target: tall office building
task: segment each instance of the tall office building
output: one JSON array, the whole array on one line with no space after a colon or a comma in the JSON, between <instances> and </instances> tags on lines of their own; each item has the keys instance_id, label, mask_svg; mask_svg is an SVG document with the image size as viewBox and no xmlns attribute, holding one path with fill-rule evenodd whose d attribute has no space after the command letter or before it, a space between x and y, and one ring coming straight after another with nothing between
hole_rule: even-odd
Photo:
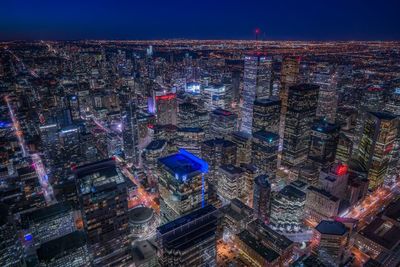
<instances>
[{"instance_id":1,"label":"tall office building","mask_svg":"<svg viewBox=\"0 0 400 267\"><path fill-rule=\"evenodd\" d=\"M132 164L137 165L139 162L139 147L138 149L139 141L139 131L137 115L137 106L134 100L132 99L125 104L122 116L123 120L123 129L122 133L123 137L123 148L126 161Z\"/></svg>"},{"instance_id":2,"label":"tall office building","mask_svg":"<svg viewBox=\"0 0 400 267\"><path fill-rule=\"evenodd\" d=\"M282 158L282 164L286 167L292 167L297 165L306 159L308 154L311 131L311 126L316 116L317 100L319 87L315 85L305 84L299 84L301 85L291 86L288 92L287 111L285 119L284 136Z\"/></svg>"},{"instance_id":3,"label":"tall office building","mask_svg":"<svg viewBox=\"0 0 400 267\"><path fill-rule=\"evenodd\" d=\"M349 174L347 165L341 163L337 163L329 167L324 168L320 172L319 184L321 188L330 193L334 196L340 199L344 199L346 194L346 189L347 187Z\"/></svg>"},{"instance_id":4,"label":"tall office building","mask_svg":"<svg viewBox=\"0 0 400 267\"><path fill-rule=\"evenodd\" d=\"M213 139L205 141L201 144L201 158L205 160L209 165L209 171L207 174L207 181L211 184L216 184L218 176L218 170L221 165L232 164L236 164L236 160L237 148L236 144L228 140L216 138L217 139Z\"/></svg>"},{"instance_id":5,"label":"tall office building","mask_svg":"<svg viewBox=\"0 0 400 267\"><path fill-rule=\"evenodd\" d=\"M298 59L290 57L286 57L282 63L280 81L280 88L279 95L281 102L281 114L279 130L280 142L281 147L283 143L285 124L286 120L285 121L286 114L288 107L288 100L289 88L297 83L299 79L299 63Z\"/></svg>"},{"instance_id":6,"label":"tall office building","mask_svg":"<svg viewBox=\"0 0 400 267\"><path fill-rule=\"evenodd\" d=\"M241 112L241 126L240 130L248 133L252 133L253 111L253 107L255 99L267 98L271 96L272 86L272 60L269 58L261 56L245 56L244 61L244 84L242 100L243 100Z\"/></svg>"},{"instance_id":7,"label":"tall office building","mask_svg":"<svg viewBox=\"0 0 400 267\"><path fill-rule=\"evenodd\" d=\"M267 175L260 175L255 178L254 183L253 203L254 217L259 219L264 222L267 222L269 219L270 210L271 196L271 186Z\"/></svg>"},{"instance_id":8,"label":"tall office building","mask_svg":"<svg viewBox=\"0 0 400 267\"><path fill-rule=\"evenodd\" d=\"M218 183L217 187L218 191L218 195L223 202L224 203L230 202L233 198L242 198L245 191L245 187L243 186L245 178L243 169L239 167L235 166L231 164L226 164L228 165L223 165L219 167L218 172Z\"/></svg>"},{"instance_id":9,"label":"tall office building","mask_svg":"<svg viewBox=\"0 0 400 267\"><path fill-rule=\"evenodd\" d=\"M252 164L257 168L260 173L269 174L275 174L277 169L278 150L279 144L279 135L275 133L265 131L264 129L253 134L252 145Z\"/></svg>"},{"instance_id":10,"label":"tall office building","mask_svg":"<svg viewBox=\"0 0 400 267\"><path fill-rule=\"evenodd\" d=\"M254 101L253 114L252 133L263 130L275 133L279 133L280 113L281 106L279 98L273 97L274 98L262 99L258 99Z\"/></svg>"},{"instance_id":11,"label":"tall office building","mask_svg":"<svg viewBox=\"0 0 400 267\"><path fill-rule=\"evenodd\" d=\"M216 266L216 233L218 221L218 210L214 207L209 205L197 210L161 226L157 230L157 241L159 245L159 263L163 266L168 266L172 267L179 266Z\"/></svg>"},{"instance_id":12,"label":"tall office building","mask_svg":"<svg viewBox=\"0 0 400 267\"><path fill-rule=\"evenodd\" d=\"M317 250L321 260L327 264L332 264L335 266L342 265L346 251L348 247L349 239L349 231L346 227L342 222L335 221L331 221L323 220L315 228L315 237L314 237L318 244Z\"/></svg>"},{"instance_id":13,"label":"tall office building","mask_svg":"<svg viewBox=\"0 0 400 267\"><path fill-rule=\"evenodd\" d=\"M340 129L338 125L329 123L325 120L321 120L315 123L314 123L311 129L311 137L309 153L308 158L320 166L324 166L334 161L338 143L339 137L339 131Z\"/></svg>"},{"instance_id":14,"label":"tall office building","mask_svg":"<svg viewBox=\"0 0 400 267\"><path fill-rule=\"evenodd\" d=\"M210 112L217 108L226 109L230 108L231 100L231 93L229 89L230 87L223 84L208 84L210 85L204 87L202 91L202 96L203 96L202 100L204 101L204 108L208 111Z\"/></svg>"},{"instance_id":15,"label":"tall office building","mask_svg":"<svg viewBox=\"0 0 400 267\"><path fill-rule=\"evenodd\" d=\"M92 259L92 264L96 266L119 265L128 264L130 260L129 241L127 189L126 183L124 178L117 168L113 160L105 160L81 166L75 169L75 172L80 208L84 225L84 229L87 235L88 248Z\"/></svg>"},{"instance_id":16,"label":"tall office building","mask_svg":"<svg viewBox=\"0 0 400 267\"><path fill-rule=\"evenodd\" d=\"M182 149L177 153L159 159L160 167L159 166L160 172L158 176L158 182L160 198L160 214L162 222L168 222L176 219L181 216L189 213L204 206L208 198L208 185L205 181L205 175L208 171L208 165L205 161Z\"/></svg>"},{"instance_id":17,"label":"tall office building","mask_svg":"<svg viewBox=\"0 0 400 267\"><path fill-rule=\"evenodd\" d=\"M168 124L177 125L177 100L176 93L172 92L166 92L165 90L161 91L157 91L153 91L153 97L149 101L149 112L154 114L156 114L156 119L157 123L163 125Z\"/></svg>"},{"instance_id":18,"label":"tall office building","mask_svg":"<svg viewBox=\"0 0 400 267\"><path fill-rule=\"evenodd\" d=\"M299 231L302 225L304 214L304 210L306 198L306 194L292 185L288 185L283 188L271 201L271 207L270 222L273 227L282 231Z\"/></svg>"},{"instance_id":19,"label":"tall office building","mask_svg":"<svg viewBox=\"0 0 400 267\"><path fill-rule=\"evenodd\" d=\"M306 191L306 197L305 210L306 218L314 222L318 223L323 220L332 219L338 215L339 209L340 199L334 196L329 192L323 189L318 188L313 186L309 186Z\"/></svg>"},{"instance_id":20,"label":"tall office building","mask_svg":"<svg viewBox=\"0 0 400 267\"><path fill-rule=\"evenodd\" d=\"M385 177L387 174L388 166L390 158L390 153L393 148L397 133L398 123L397 117L389 113L377 112L368 112L364 125L363 134L362 134L358 150L360 164L368 171L369 187L372 191L384 183Z\"/></svg>"},{"instance_id":21,"label":"tall office building","mask_svg":"<svg viewBox=\"0 0 400 267\"><path fill-rule=\"evenodd\" d=\"M227 110L221 109L217 108L219 109L216 109L210 113L210 118L209 137L212 138L220 138L224 137L226 138L233 132L237 130L237 115Z\"/></svg>"},{"instance_id":22,"label":"tall office building","mask_svg":"<svg viewBox=\"0 0 400 267\"><path fill-rule=\"evenodd\" d=\"M337 85L337 75L333 68L325 64L317 67L317 71L313 73L312 83L320 86L320 88L318 100L317 117L324 119L331 123L335 123L337 104L338 100Z\"/></svg>"},{"instance_id":23,"label":"tall office building","mask_svg":"<svg viewBox=\"0 0 400 267\"><path fill-rule=\"evenodd\" d=\"M252 141L251 134L250 134L243 132L233 132L229 137L232 142L236 144L237 148L236 165L241 166L239 165L246 164L250 164L251 162Z\"/></svg>"},{"instance_id":24,"label":"tall office building","mask_svg":"<svg viewBox=\"0 0 400 267\"><path fill-rule=\"evenodd\" d=\"M335 155L335 160L336 162L340 162L347 163L350 159L352 157L353 149L353 141L343 133L340 133L339 136L337 147Z\"/></svg>"}]
</instances>

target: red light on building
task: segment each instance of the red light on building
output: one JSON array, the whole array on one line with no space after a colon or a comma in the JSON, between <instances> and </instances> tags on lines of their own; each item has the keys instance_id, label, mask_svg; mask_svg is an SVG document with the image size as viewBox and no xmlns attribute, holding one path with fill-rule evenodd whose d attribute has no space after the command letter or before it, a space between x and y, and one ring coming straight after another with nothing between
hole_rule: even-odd
<instances>
[{"instance_id":1,"label":"red light on building","mask_svg":"<svg viewBox=\"0 0 400 267\"><path fill-rule=\"evenodd\" d=\"M393 145L389 145L391 146L386 147L385 152L384 150L385 154L387 154L392 151L393 147Z\"/></svg>"},{"instance_id":2,"label":"red light on building","mask_svg":"<svg viewBox=\"0 0 400 267\"><path fill-rule=\"evenodd\" d=\"M71 166L71 170L74 171L76 170L77 166L76 164L72 164Z\"/></svg>"},{"instance_id":3,"label":"red light on building","mask_svg":"<svg viewBox=\"0 0 400 267\"><path fill-rule=\"evenodd\" d=\"M158 96L155 97L157 101L160 100L171 100L176 98L176 94L173 93L169 93L169 94Z\"/></svg>"},{"instance_id":4,"label":"red light on building","mask_svg":"<svg viewBox=\"0 0 400 267\"><path fill-rule=\"evenodd\" d=\"M336 174L340 176L347 174L348 169L347 165L341 164L343 165L338 165L336 169Z\"/></svg>"},{"instance_id":5,"label":"red light on building","mask_svg":"<svg viewBox=\"0 0 400 267\"><path fill-rule=\"evenodd\" d=\"M154 129L154 125L152 124L148 124L147 127L151 129Z\"/></svg>"}]
</instances>

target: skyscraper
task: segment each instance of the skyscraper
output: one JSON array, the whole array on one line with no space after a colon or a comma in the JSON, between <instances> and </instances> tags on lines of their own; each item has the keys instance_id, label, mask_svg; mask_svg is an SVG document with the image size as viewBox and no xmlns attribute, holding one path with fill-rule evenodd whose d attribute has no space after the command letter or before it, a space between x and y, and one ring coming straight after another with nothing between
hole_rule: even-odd
<instances>
[{"instance_id":1,"label":"skyscraper","mask_svg":"<svg viewBox=\"0 0 400 267\"><path fill-rule=\"evenodd\" d=\"M278 150L279 142L279 135L275 133L265 131L264 129L253 134L252 149L252 164L257 168L260 173L269 174L275 174L277 169Z\"/></svg>"},{"instance_id":2,"label":"skyscraper","mask_svg":"<svg viewBox=\"0 0 400 267\"><path fill-rule=\"evenodd\" d=\"M254 101L253 112L252 133L263 130L275 133L279 133L280 113L281 109L280 100L276 97L265 99L258 99Z\"/></svg>"},{"instance_id":3,"label":"skyscraper","mask_svg":"<svg viewBox=\"0 0 400 267\"><path fill-rule=\"evenodd\" d=\"M219 108L214 110L214 111L210 113L210 120L209 137L211 138L215 138L228 137L230 133L237 130L237 115L227 110L221 109Z\"/></svg>"},{"instance_id":4,"label":"skyscraper","mask_svg":"<svg viewBox=\"0 0 400 267\"><path fill-rule=\"evenodd\" d=\"M271 195L271 186L267 175L260 175L255 178L254 183L253 203L254 217L258 218L264 222L265 222L269 220Z\"/></svg>"},{"instance_id":5,"label":"skyscraper","mask_svg":"<svg viewBox=\"0 0 400 267\"><path fill-rule=\"evenodd\" d=\"M245 56L244 61L244 77L243 100L241 112L241 126L240 130L248 133L252 133L253 111L253 107L255 99L267 98L271 95L272 85L272 78L271 80L272 70L271 66L272 62L271 59L263 56Z\"/></svg>"},{"instance_id":6,"label":"skyscraper","mask_svg":"<svg viewBox=\"0 0 400 267\"><path fill-rule=\"evenodd\" d=\"M317 117L324 119L331 123L335 123L337 104L338 99L337 88L337 75L333 68L325 64L318 67L317 71L313 75L313 79L312 83L320 86L320 88L318 100Z\"/></svg>"},{"instance_id":7,"label":"skyscraper","mask_svg":"<svg viewBox=\"0 0 400 267\"><path fill-rule=\"evenodd\" d=\"M159 159L160 167L160 172L158 177L160 200L160 214L162 222L168 222L176 219L181 216L189 213L204 206L208 197L208 186L205 180L205 175L208 170L208 165L206 162L199 158L182 149L177 153Z\"/></svg>"},{"instance_id":8,"label":"skyscraper","mask_svg":"<svg viewBox=\"0 0 400 267\"><path fill-rule=\"evenodd\" d=\"M335 158L335 155L339 138L339 131L340 129L338 125L329 123L325 120L321 120L313 124L311 128L311 137L309 153L308 157L317 164L321 166L325 166L325 165L333 162Z\"/></svg>"},{"instance_id":9,"label":"skyscraper","mask_svg":"<svg viewBox=\"0 0 400 267\"><path fill-rule=\"evenodd\" d=\"M297 165L305 160L308 154L311 131L311 126L316 116L317 100L319 87L315 85L305 84L299 84L301 85L291 86L288 92L287 111L285 119L284 137L282 157L282 164L289 168Z\"/></svg>"},{"instance_id":10,"label":"skyscraper","mask_svg":"<svg viewBox=\"0 0 400 267\"><path fill-rule=\"evenodd\" d=\"M300 229L304 215L304 209L306 198L306 194L292 185L288 185L281 190L271 201L271 210L270 221L273 227L277 228L284 231L297 231Z\"/></svg>"},{"instance_id":11,"label":"skyscraper","mask_svg":"<svg viewBox=\"0 0 400 267\"><path fill-rule=\"evenodd\" d=\"M129 247L129 238L128 217L127 186L124 178L117 168L113 160L105 160L81 166L75 169L75 173L81 213L87 238L89 251L94 266L117 265L129 263L130 258Z\"/></svg>"},{"instance_id":12,"label":"skyscraper","mask_svg":"<svg viewBox=\"0 0 400 267\"><path fill-rule=\"evenodd\" d=\"M216 266L216 232L218 220L218 210L214 207L210 205L192 212L182 217L160 226L157 230L157 239L159 246L159 263L163 266L168 266L172 267L179 266Z\"/></svg>"},{"instance_id":13,"label":"skyscraper","mask_svg":"<svg viewBox=\"0 0 400 267\"><path fill-rule=\"evenodd\" d=\"M137 116L137 106L134 100L132 99L125 104L124 111L122 115L123 121L123 148L126 161L132 164L137 165L139 162L139 150L138 146L139 142L139 130Z\"/></svg>"},{"instance_id":14,"label":"skyscraper","mask_svg":"<svg viewBox=\"0 0 400 267\"><path fill-rule=\"evenodd\" d=\"M393 148L397 132L398 122L397 117L390 113L378 112L369 112L365 121L363 132L358 149L360 164L368 171L369 188L373 190L382 185L384 182L387 171L390 158L390 153Z\"/></svg>"}]
</instances>

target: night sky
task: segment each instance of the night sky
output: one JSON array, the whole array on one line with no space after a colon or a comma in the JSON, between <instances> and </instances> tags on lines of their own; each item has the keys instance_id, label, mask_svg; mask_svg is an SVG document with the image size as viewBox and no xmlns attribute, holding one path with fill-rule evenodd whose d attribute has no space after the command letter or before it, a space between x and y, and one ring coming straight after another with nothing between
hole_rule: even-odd
<instances>
[{"instance_id":1,"label":"night sky","mask_svg":"<svg viewBox=\"0 0 400 267\"><path fill-rule=\"evenodd\" d=\"M254 29L258 27L262 32L262 38L270 40L400 40L400 0L310 0L306 1L296 0L265 0L261 1L245 0L202 0L171 1L165 0L128 1L110 0L106 1L70 0L0 0L0 39L6 40L13 39L156 39L178 38L199 39L254 39Z\"/></svg>"}]
</instances>

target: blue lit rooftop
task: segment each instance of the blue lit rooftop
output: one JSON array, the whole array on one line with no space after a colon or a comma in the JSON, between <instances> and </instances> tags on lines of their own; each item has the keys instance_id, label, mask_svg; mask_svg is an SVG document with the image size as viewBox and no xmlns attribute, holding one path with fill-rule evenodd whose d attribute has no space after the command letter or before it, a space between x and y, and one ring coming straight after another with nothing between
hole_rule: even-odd
<instances>
[{"instance_id":1,"label":"blue lit rooftop","mask_svg":"<svg viewBox=\"0 0 400 267\"><path fill-rule=\"evenodd\" d=\"M159 161L170 174L176 177L180 180L184 180L187 178L189 178L201 173L206 173L208 170L208 163L183 149L180 149L178 153L171 155L159 159Z\"/></svg>"}]
</instances>

